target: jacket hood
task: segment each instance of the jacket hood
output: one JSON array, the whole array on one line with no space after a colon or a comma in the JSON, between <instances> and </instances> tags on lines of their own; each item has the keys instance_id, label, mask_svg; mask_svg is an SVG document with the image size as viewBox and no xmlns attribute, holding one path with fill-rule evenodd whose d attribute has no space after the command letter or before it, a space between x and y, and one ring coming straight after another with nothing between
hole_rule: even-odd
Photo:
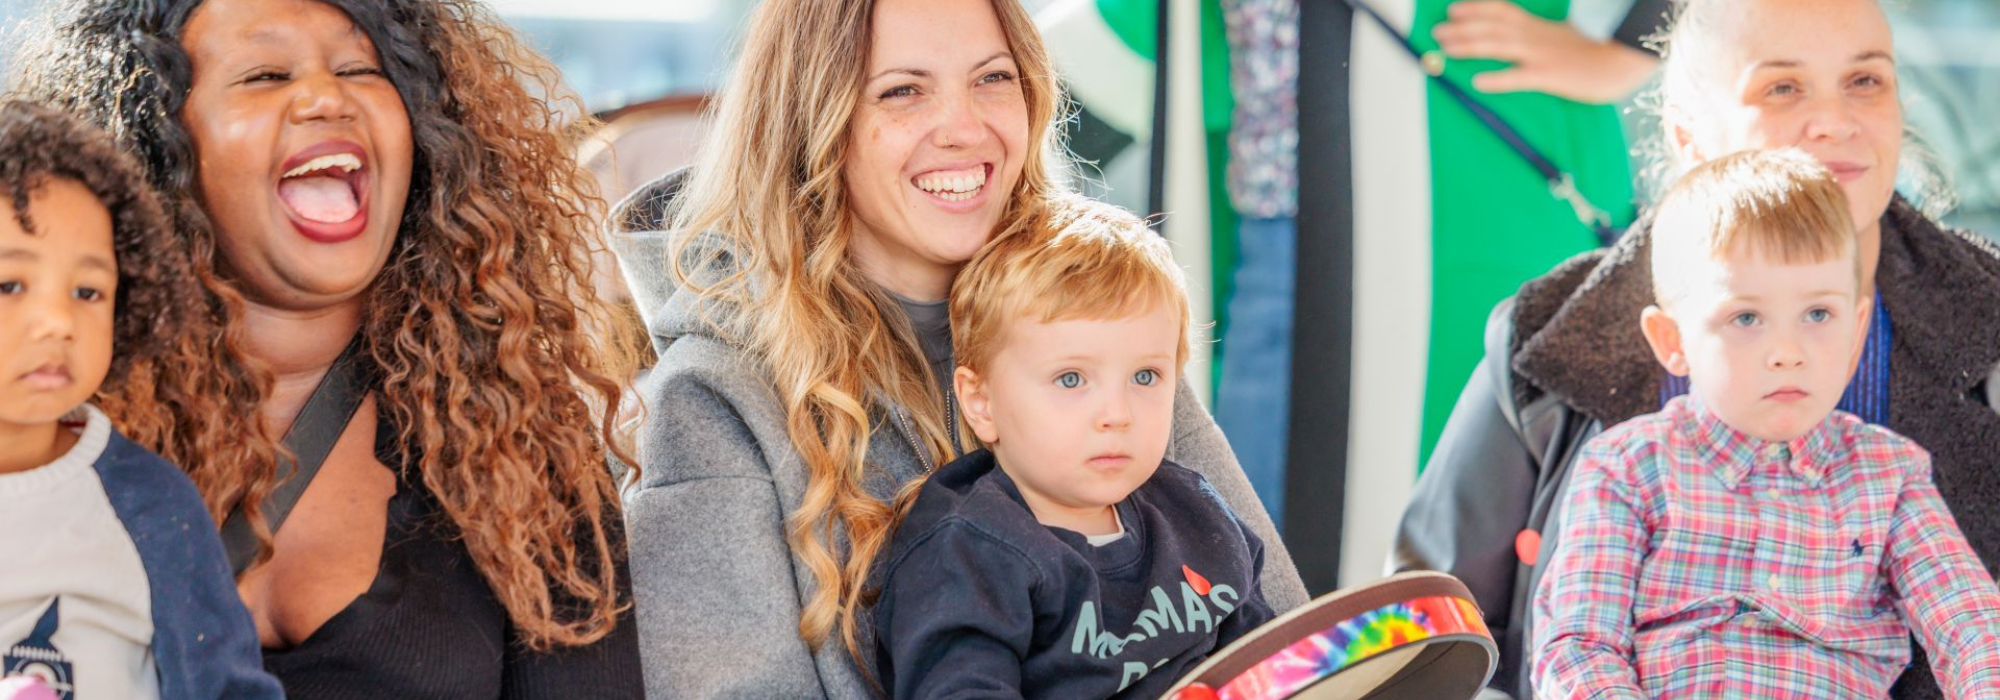
<instances>
[{"instance_id":1,"label":"jacket hood","mask_svg":"<svg viewBox=\"0 0 2000 700\"><path fill-rule=\"evenodd\" d=\"M739 270L739 262L723 235L712 233L683 234L658 230L612 232L612 246L630 290L657 352L663 352L676 339L689 335L704 335L726 340L732 335L724 330L732 326L739 313L738 306L728 301L703 295L698 288L722 282ZM683 235L693 235L682 254L691 286L686 284L671 270L675 248L682 244Z\"/></svg>"},{"instance_id":2,"label":"jacket hood","mask_svg":"<svg viewBox=\"0 0 2000 700\"><path fill-rule=\"evenodd\" d=\"M657 352L662 352L677 338L693 334L707 335L722 339L738 313L734 305L702 295L699 288L721 282L737 271L739 264L727 237L713 232L686 234L673 230L671 223L681 190L689 179L692 170L683 166L641 186L611 207L607 238ZM685 236L693 236L682 253L688 285L672 271L675 249L683 244Z\"/></svg>"}]
</instances>

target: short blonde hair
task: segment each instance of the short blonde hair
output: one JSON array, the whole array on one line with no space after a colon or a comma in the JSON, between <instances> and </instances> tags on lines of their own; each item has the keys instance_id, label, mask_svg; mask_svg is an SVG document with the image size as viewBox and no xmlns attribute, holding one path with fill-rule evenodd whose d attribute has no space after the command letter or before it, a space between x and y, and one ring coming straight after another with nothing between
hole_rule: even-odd
<instances>
[{"instance_id":1,"label":"short blonde hair","mask_svg":"<svg viewBox=\"0 0 2000 700\"><path fill-rule=\"evenodd\" d=\"M1651 230L1651 267L1655 297L1663 306L1683 294L1691 272L1735 254L1747 252L1781 264L1812 264L1848 256L1854 260L1857 284L1861 273L1857 248L1858 238L1844 191L1829 170L1808 154L1795 149L1738 152L1697 166L1677 181L1659 203Z\"/></svg>"},{"instance_id":2,"label":"short blonde hair","mask_svg":"<svg viewBox=\"0 0 2000 700\"><path fill-rule=\"evenodd\" d=\"M1183 272L1176 263L1165 239L1147 227L1142 219L1118 207L1071 195L1053 199L1040 225L987 245L955 279L950 298L950 314L956 364L982 372L1006 339L1001 337L1007 321L1025 318L1044 323L1072 319L1117 319L1164 307L1180 319L1181 329L1176 354L1176 365L1184 364L1189 352L1189 308Z\"/></svg>"}]
</instances>

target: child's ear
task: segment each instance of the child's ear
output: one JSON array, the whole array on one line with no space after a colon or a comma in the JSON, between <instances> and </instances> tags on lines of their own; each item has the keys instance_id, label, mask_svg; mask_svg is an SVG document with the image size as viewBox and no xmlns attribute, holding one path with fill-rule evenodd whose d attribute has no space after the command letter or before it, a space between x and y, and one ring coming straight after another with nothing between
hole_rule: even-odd
<instances>
[{"instance_id":1,"label":"child's ear","mask_svg":"<svg viewBox=\"0 0 2000 700\"><path fill-rule=\"evenodd\" d=\"M974 370L964 366L958 366L953 375L954 387L964 419L975 435L983 444L992 445L999 441L992 415L990 397L987 393L986 384Z\"/></svg>"},{"instance_id":2,"label":"child's ear","mask_svg":"<svg viewBox=\"0 0 2000 700\"><path fill-rule=\"evenodd\" d=\"M1658 362L1673 375L1686 377L1689 371L1682 338L1675 320L1656 305L1650 305L1643 311L1641 321L1642 331Z\"/></svg>"}]
</instances>

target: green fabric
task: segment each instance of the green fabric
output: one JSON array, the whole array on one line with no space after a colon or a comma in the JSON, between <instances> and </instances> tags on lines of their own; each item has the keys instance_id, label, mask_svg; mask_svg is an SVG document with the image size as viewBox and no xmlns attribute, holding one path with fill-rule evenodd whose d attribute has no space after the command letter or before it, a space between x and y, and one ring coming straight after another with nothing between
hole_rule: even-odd
<instances>
[{"instance_id":1,"label":"green fabric","mask_svg":"<svg viewBox=\"0 0 2000 700\"><path fill-rule=\"evenodd\" d=\"M1483 352L1483 332L1491 308L1527 281L1573 255L1596 246L1595 235L1578 221L1570 206L1552 197L1541 176L1445 92L1431 85L1428 98L1432 199L1432 302L1419 469L1426 462L1459 395ZM1629 224L1633 217L1633 172L1616 107L1585 105L1538 93L1492 95L1472 91L1473 96L1495 111L1560 168L1572 173L1581 192L1612 216L1615 228ZM1425 52L1437 48L1429 30L1444 19L1449 0L1416 0L1413 41ZM1469 90L1472 75L1505 66L1494 61L1450 61L1444 75ZM1568 14L1569 0L1515 0L1521 6L1544 18L1561 19Z\"/></svg>"},{"instance_id":2,"label":"green fabric","mask_svg":"<svg viewBox=\"0 0 2000 700\"><path fill-rule=\"evenodd\" d=\"M1210 337L1216 340L1211 346L1209 396L1205 397L1213 404L1215 391L1221 384L1222 359L1228 348L1221 341L1228 328L1227 302L1233 294L1234 272L1238 257L1237 228L1239 215L1233 208L1227 189L1225 170L1228 157L1228 129L1207 133L1208 174L1211 234L1212 299L1215 322Z\"/></svg>"},{"instance_id":3,"label":"green fabric","mask_svg":"<svg viewBox=\"0 0 2000 700\"><path fill-rule=\"evenodd\" d=\"M1207 131L1228 130L1233 109L1233 98L1230 91L1226 33L1219 0L1200 0L1201 8L1203 111L1204 126ZM1145 60L1152 61L1156 55L1156 23L1158 0L1096 0L1096 6L1102 18L1122 43Z\"/></svg>"},{"instance_id":4,"label":"green fabric","mask_svg":"<svg viewBox=\"0 0 2000 700\"><path fill-rule=\"evenodd\" d=\"M1211 347L1209 403L1213 405L1216 388L1220 386L1222 359L1228 349L1220 341L1228 326L1228 301L1233 293L1234 272L1238 258L1237 223L1239 218L1228 192L1226 172L1229 155L1228 142L1234 106L1230 82L1230 57L1220 0L1204 0L1201 4L1204 101L1210 230L1211 300L1215 323L1212 337L1217 340Z\"/></svg>"}]
</instances>

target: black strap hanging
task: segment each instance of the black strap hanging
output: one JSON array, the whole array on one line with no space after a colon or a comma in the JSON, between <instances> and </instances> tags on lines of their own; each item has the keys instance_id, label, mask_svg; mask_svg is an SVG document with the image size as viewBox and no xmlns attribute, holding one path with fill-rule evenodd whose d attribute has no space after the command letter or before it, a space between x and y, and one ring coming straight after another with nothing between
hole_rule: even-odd
<instances>
[{"instance_id":1,"label":"black strap hanging","mask_svg":"<svg viewBox=\"0 0 2000 700\"><path fill-rule=\"evenodd\" d=\"M1617 240L1619 234L1612 228L1610 215L1590 202L1576 187L1574 178L1536 149L1515 129L1502 118L1455 83L1443 77L1444 59L1438 52L1423 53L1382 15L1362 0L1342 0L1352 9L1369 17L1397 42L1421 67L1430 80L1469 112L1547 180L1551 196L1571 206L1578 220L1595 234L1601 245L1609 246Z\"/></svg>"},{"instance_id":2,"label":"black strap hanging","mask_svg":"<svg viewBox=\"0 0 2000 700\"><path fill-rule=\"evenodd\" d=\"M1149 143L1147 221L1157 229L1163 226L1165 219L1159 215L1165 212L1168 114L1168 97L1170 88L1169 55L1171 32L1168 24L1171 0L1159 0L1156 4L1154 87L1151 135Z\"/></svg>"},{"instance_id":3,"label":"black strap hanging","mask_svg":"<svg viewBox=\"0 0 2000 700\"><path fill-rule=\"evenodd\" d=\"M351 419L375 383L373 365L363 354L361 339L357 336L334 362L300 412L284 438L284 443L295 459L288 471L281 463L279 484L263 499L262 513L272 533L276 533L302 496ZM258 550L258 541L245 509L240 503L227 517L220 532L233 569L239 576L254 561Z\"/></svg>"}]
</instances>

